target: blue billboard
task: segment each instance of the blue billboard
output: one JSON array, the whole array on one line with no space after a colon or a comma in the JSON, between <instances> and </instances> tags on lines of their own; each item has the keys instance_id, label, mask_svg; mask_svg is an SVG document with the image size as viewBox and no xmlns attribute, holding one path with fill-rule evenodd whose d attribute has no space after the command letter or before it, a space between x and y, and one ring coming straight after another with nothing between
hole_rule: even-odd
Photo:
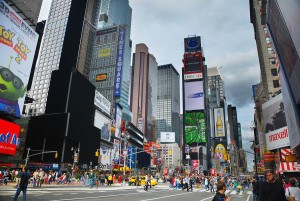
<instances>
[{"instance_id":1,"label":"blue billboard","mask_svg":"<svg viewBox=\"0 0 300 201\"><path fill-rule=\"evenodd\" d=\"M128 152L127 162L127 166L130 168L136 168L136 154L137 154L136 152L137 148L133 146L129 146L131 147L128 147L127 154Z\"/></svg>"},{"instance_id":2,"label":"blue billboard","mask_svg":"<svg viewBox=\"0 0 300 201\"><path fill-rule=\"evenodd\" d=\"M119 31L118 49L117 53L117 57L115 73L114 88L114 95L115 97L119 97L121 96L122 88L122 74L124 62L125 41L126 28L125 26L120 26Z\"/></svg>"}]
</instances>

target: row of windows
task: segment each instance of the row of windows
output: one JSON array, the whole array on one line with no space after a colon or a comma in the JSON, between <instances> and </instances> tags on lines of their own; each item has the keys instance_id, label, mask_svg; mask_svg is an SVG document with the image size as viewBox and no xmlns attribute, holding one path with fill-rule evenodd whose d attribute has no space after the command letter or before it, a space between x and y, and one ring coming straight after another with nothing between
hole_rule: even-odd
<instances>
[{"instance_id":1,"label":"row of windows","mask_svg":"<svg viewBox=\"0 0 300 201\"><path fill-rule=\"evenodd\" d=\"M99 45L113 42L117 42L117 33L115 32L110 34L101 35L96 38L96 44L100 44Z\"/></svg>"}]
</instances>

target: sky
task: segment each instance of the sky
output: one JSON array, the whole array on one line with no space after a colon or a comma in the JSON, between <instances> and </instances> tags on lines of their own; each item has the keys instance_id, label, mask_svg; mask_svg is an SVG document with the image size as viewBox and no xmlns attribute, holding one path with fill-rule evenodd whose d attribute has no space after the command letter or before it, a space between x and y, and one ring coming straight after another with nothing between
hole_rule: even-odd
<instances>
[{"instance_id":1,"label":"sky","mask_svg":"<svg viewBox=\"0 0 300 201\"><path fill-rule=\"evenodd\" d=\"M216 0L129 0L132 12L131 38L133 42L133 47L132 52L134 52L136 44L143 43L147 45L151 54L155 56L159 65L172 63L181 75L182 62L184 47L183 38L193 35L201 36L201 40L207 67L218 67L225 84L225 91L227 103L237 107L238 120L241 124L242 128L243 148L247 151L253 153L250 148L251 144L250 140L253 140L253 131L249 128L253 125L254 105L252 98L252 90L251 86L260 82L260 74L257 50L255 42L253 25L250 22L249 1L233 0L222 1ZM39 20L46 20L50 9L51 0L44 0L41 9ZM253 171L253 154L247 153L248 169Z\"/></svg>"}]
</instances>

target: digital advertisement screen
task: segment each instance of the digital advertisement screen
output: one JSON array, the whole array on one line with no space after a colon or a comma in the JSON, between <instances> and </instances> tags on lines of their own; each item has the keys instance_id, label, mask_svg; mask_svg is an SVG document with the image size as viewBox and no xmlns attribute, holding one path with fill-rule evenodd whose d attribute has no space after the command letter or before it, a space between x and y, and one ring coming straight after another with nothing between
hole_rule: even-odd
<instances>
[{"instance_id":1,"label":"digital advertisement screen","mask_svg":"<svg viewBox=\"0 0 300 201\"><path fill-rule=\"evenodd\" d=\"M185 142L186 144L197 143L205 143L206 141L206 130L205 113L203 112L192 112L188 113L185 113Z\"/></svg>"},{"instance_id":2,"label":"digital advertisement screen","mask_svg":"<svg viewBox=\"0 0 300 201\"><path fill-rule=\"evenodd\" d=\"M193 37L185 38L184 40L185 52L192 52L201 51L201 40L200 36L195 36L197 37Z\"/></svg>"},{"instance_id":3,"label":"digital advertisement screen","mask_svg":"<svg viewBox=\"0 0 300 201\"><path fill-rule=\"evenodd\" d=\"M101 138L105 140L110 141L111 137L111 120L107 117L97 110L95 111L94 126L100 129L101 131Z\"/></svg>"},{"instance_id":4,"label":"digital advertisement screen","mask_svg":"<svg viewBox=\"0 0 300 201\"><path fill-rule=\"evenodd\" d=\"M212 153L211 153L213 157L213 158L221 160L219 161L221 162L226 162L227 158L227 145L225 141L212 141Z\"/></svg>"},{"instance_id":5,"label":"digital advertisement screen","mask_svg":"<svg viewBox=\"0 0 300 201\"><path fill-rule=\"evenodd\" d=\"M19 144L19 140L20 126L16 124L0 119L0 154L15 155L16 153L16 149Z\"/></svg>"},{"instance_id":6,"label":"digital advertisement screen","mask_svg":"<svg viewBox=\"0 0 300 201\"><path fill-rule=\"evenodd\" d=\"M199 57L193 57L185 59L185 74L196 73L202 72L202 65L201 58Z\"/></svg>"},{"instance_id":7,"label":"digital advertisement screen","mask_svg":"<svg viewBox=\"0 0 300 201\"><path fill-rule=\"evenodd\" d=\"M204 110L204 96L203 85L203 81L194 81L192 82L186 82L184 83L185 103L185 109L186 111L199 110Z\"/></svg>"},{"instance_id":8,"label":"digital advertisement screen","mask_svg":"<svg viewBox=\"0 0 300 201\"><path fill-rule=\"evenodd\" d=\"M25 92L27 91L27 85L29 78L38 38L38 34L10 7L2 0L0 0L0 111L11 115L15 117L21 117L21 112L23 108L25 96Z\"/></svg>"}]
</instances>

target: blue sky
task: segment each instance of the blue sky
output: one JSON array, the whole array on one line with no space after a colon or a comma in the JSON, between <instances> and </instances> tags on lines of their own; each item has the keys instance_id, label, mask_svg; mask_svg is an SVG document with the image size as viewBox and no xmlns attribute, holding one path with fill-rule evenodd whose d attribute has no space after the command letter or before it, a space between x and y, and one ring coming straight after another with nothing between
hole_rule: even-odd
<instances>
[{"instance_id":1,"label":"blue sky","mask_svg":"<svg viewBox=\"0 0 300 201\"><path fill-rule=\"evenodd\" d=\"M220 67L221 75L225 83L225 92L228 103L237 107L238 113L238 119L242 126L243 146L246 151L254 152L249 148L251 144L249 141L253 139L253 132L250 128L253 120L254 110L254 105L251 99L252 93L251 86L260 82L260 74L258 58L254 35L253 25L250 22L249 5L249 1L233 0L222 1L217 0L130 0L129 1L133 11L132 18L131 38L133 42L133 53L135 49L135 44L144 43L149 47L149 51L155 56L159 65L171 63L175 66L179 73L181 73L183 51L184 53L183 39L190 35L201 35L202 42L207 67ZM40 20L47 18L51 2L51 0L44 0L41 11ZM248 169L252 170L253 162L253 154L247 154L248 164Z\"/></svg>"}]
</instances>

